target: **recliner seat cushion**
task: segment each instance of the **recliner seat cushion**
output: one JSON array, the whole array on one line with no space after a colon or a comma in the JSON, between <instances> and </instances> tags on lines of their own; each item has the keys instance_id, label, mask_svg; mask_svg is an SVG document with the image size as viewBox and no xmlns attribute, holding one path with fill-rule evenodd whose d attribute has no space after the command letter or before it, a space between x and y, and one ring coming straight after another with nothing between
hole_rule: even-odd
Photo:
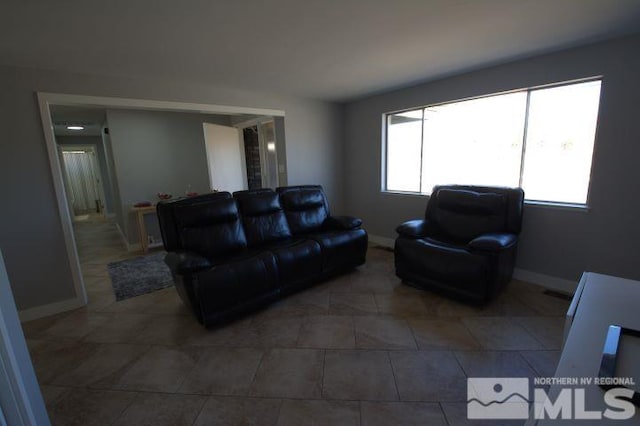
<instances>
[{"instance_id":1,"label":"recliner seat cushion","mask_svg":"<svg viewBox=\"0 0 640 426\"><path fill-rule=\"evenodd\" d=\"M476 294L483 284L488 279L487 260L485 256L471 253L462 247L452 244L442 243L433 239L402 239L398 238L395 247L396 268L415 276L425 277L432 281L445 283L454 287L461 293Z\"/></svg>"},{"instance_id":2,"label":"recliner seat cushion","mask_svg":"<svg viewBox=\"0 0 640 426\"><path fill-rule=\"evenodd\" d=\"M269 251L274 255L276 262L280 284L284 289L290 289L312 282L318 278L322 271L322 263L321 248L318 242L308 239L296 239L292 240L279 241L260 248Z\"/></svg>"},{"instance_id":3,"label":"recliner seat cushion","mask_svg":"<svg viewBox=\"0 0 640 426\"><path fill-rule=\"evenodd\" d=\"M234 305L269 293L278 291L278 281L276 261L272 253L268 252L263 252L249 256L219 264L210 269L197 274L197 291L201 300L206 301L208 310L223 310Z\"/></svg>"},{"instance_id":4,"label":"recliner seat cushion","mask_svg":"<svg viewBox=\"0 0 640 426\"><path fill-rule=\"evenodd\" d=\"M504 231L505 227L506 198L501 194L493 193L482 193L464 190L440 189L435 195L428 210L430 219L440 234L446 238L460 242L467 242L482 234Z\"/></svg>"},{"instance_id":5,"label":"recliner seat cushion","mask_svg":"<svg viewBox=\"0 0 640 426\"><path fill-rule=\"evenodd\" d=\"M355 229L347 231L336 231L318 232L307 235L307 238L317 241L321 247L322 253L322 271L326 274L345 267L349 265L352 266L363 263L368 241L366 232L362 229Z\"/></svg>"}]
</instances>

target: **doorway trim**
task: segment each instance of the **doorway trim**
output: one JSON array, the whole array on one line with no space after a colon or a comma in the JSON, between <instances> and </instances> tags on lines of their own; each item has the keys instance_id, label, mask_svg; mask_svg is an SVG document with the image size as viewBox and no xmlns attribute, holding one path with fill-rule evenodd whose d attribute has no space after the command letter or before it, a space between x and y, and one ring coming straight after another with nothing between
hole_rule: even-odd
<instances>
[{"instance_id":1,"label":"doorway trim","mask_svg":"<svg viewBox=\"0 0 640 426\"><path fill-rule=\"evenodd\" d=\"M128 109L154 111L181 112L228 115L244 114L255 115L268 115L276 117L285 117L285 111L281 110L220 105L128 98L91 96L83 95L42 92L37 92L37 96L45 141L47 149L61 225L63 233L75 290L75 297L71 299L25 310L20 312L21 321L27 321L77 308L86 305L88 301L72 225L72 215L68 207L67 196L64 184L62 168L58 153L50 107L54 105L66 106L93 107L116 109Z\"/></svg>"}]
</instances>

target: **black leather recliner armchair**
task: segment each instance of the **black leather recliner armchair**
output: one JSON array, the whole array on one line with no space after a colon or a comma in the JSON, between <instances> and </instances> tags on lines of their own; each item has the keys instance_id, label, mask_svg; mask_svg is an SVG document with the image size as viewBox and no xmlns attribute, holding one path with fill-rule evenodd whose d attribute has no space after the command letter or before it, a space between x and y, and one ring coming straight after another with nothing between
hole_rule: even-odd
<instances>
[{"instance_id":1,"label":"black leather recliner armchair","mask_svg":"<svg viewBox=\"0 0 640 426\"><path fill-rule=\"evenodd\" d=\"M396 275L409 285L426 288L470 302L485 303L498 293L511 279L514 267L519 233L521 229L524 194L521 188L506 188L452 185L434 187L426 208L425 219L405 222L396 229L398 236L395 243L395 259Z\"/></svg>"},{"instance_id":2,"label":"black leather recliner armchair","mask_svg":"<svg viewBox=\"0 0 640 426\"><path fill-rule=\"evenodd\" d=\"M321 186L303 186L278 188L277 193L269 189L235 192L233 197L228 192L224 192L159 203L157 209L164 246L168 253L165 260L172 273L177 291L186 305L190 307L199 321L207 326L266 304L284 295L304 288L316 282L364 263L367 249L367 234L361 227L361 220L350 217L330 217L327 200Z\"/></svg>"}]
</instances>

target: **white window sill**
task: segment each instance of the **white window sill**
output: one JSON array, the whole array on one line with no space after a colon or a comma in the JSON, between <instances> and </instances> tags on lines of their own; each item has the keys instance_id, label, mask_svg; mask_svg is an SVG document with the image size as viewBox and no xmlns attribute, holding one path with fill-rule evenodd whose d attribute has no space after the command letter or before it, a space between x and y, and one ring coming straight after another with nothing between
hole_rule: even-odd
<instances>
[{"instance_id":1,"label":"white window sill","mask_svg":"<svg viewBox=\"0 0 640 426\"><path fill-rule=\"evenodd\" d=\"M582 212L589 212L591 209L588 205L578 204L563 203L527 200L525 198L524 205L539 208L545 208L549 209ZM380 194L386 195L428 198L431 194L424 193L410 192L392 191L382 190Z\"/></svg>"},{"instance_id":2,"label":"white window sill","mask_svg":"<svg viewBox=\"0 0 640 426\"><path fill-rule=\"evenodd\" d=\"M585 204L573 204L567 203L547 202L541 201L525 200L525 205L534 207L539 208L546 208L558 210L558 209L562 210L583 212L587 212L591 210L589 206Z\"/></svg>"},{"instance_id":3,"label":"white window sill","mask_svg":"<svg viewBox=\"0 0 640 426\"><path fill-rule=\"evenodd\" d=\"M430 194L424 193L412 192L392 191L383 190L382 189L381 194L385 195L398 196L420 197L426 197L428 198Z\"/></svg>"}]
</instances>

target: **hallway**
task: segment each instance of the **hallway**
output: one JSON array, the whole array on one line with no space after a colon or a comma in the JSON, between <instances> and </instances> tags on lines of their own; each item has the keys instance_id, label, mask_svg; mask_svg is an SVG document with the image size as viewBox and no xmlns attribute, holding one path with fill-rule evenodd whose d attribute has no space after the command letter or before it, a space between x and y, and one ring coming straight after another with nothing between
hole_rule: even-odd
<instances>
[{"instance_id":1,"label":"hallway","mask_svg":"<svg viewBox=\"0 0 640 426\"><path fill-rule=\"evenodd\" d=\"M123 239L118 230L115 221L96 215L89 215L88 219L74 221L74 232L82 272L89 302L88 308L96 310L107 307L115 302L115 297L107 269L108 263L139 256L141 253L127 251Z\"/></svg>"}]
</instances>

